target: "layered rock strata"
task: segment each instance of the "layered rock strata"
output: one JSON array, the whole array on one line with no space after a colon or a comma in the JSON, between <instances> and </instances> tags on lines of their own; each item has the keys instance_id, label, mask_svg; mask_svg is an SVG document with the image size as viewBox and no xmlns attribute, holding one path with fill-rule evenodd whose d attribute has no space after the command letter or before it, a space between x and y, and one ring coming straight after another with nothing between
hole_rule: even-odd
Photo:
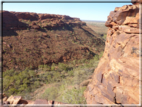
<instances>
[{"instance_id":1,"label":"layered rock strata","mask_svg":"<svg viewBox=\"0 0 142 107\"><path fill-rule=\"evenodd\" d=\"M79 18L72 18L68 16L64 15L45 14L40 14L28 12L17 12L1 11L0 14L2 14L3 20L2 18L3 22L3 30L23 30L28 28L29 29L33 28L33 29L52 28L52 29L65 26L65 25L76 26L86 25L86 23L81 21ZM32 21L31 25L30 23L29 25L30 21ZM26 24L22 22L26 22L28 24ZM39 23L41 24L36 24ZM48 21L48 25L47 23Z\"/></svg>"},{"instance_id":2,"label":"layered rock strata","mask_svg":"<svg viewBox=\"0 0 142 107\"><path fill-rule=\"evenodd\" d=\"M136 0L136 2L133 1L133 5L127 5L120 7L116 7L114 11L110 12L108 19L105 24L108 28L107 37L107 39L105 43L105 48L103 56L100 61L97 68L96 68L92 77L92 79L87 87L86 91L84 93L87 103L88 104L139 104L140 99L139 98L140 95L139 90L139 61L140 63L139 57L140 53L139 49L139 34L140 29L139 26L139 21L141 17L139 15L139 4Z\"/></svg>"}]
</instances>

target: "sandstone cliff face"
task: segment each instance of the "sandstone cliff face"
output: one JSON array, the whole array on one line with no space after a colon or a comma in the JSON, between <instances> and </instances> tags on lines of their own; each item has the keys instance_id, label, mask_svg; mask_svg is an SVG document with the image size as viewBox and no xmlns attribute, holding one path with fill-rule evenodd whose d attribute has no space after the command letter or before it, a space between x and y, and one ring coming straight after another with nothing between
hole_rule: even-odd
<instances>
[{"instance_id":1,"label":"sandstone cliff face","mask_svg":"<svg viewBox=\"0 0 142 107\"><path fill-rule=\"evenodd\" d=\"M103 56L100 61L98 66L94 72L94 74L91 81L87 87L86 91L84 92L86 100L88 104L139 104L140 99L139 98L139 53L140 55L139 46L139 4L133 1L133 5L126 5L122 7L118 8L117 6L114 11L110 12L110 14L106 23L106 26L109 27L107 34L107 39L105 44L105 48Z\"/></svg>"},{"instance_id":2,"label":"sandstone cliff face","mask_svg":"<svg viewBox=\"0 0 142 107\"><path fill-rule=\"evenodd\" d=\"M86 23L81 21L79 18L72 18L68 16L64 15L47 14L40 14L28 12L16 12L2 11L4 12L0 12L0 14L3 14L3 30L11 30L9 29L16 30L23 30L29 28L29 29L32 28L34 29L36 24L37 27L38 25L38 29L43 28L52 28L52 29L65 26L65 25L76 26L86 25ZM32 24L28 24L31 22L32 20ZM37 25L36 23L41 23ZM26 22L28 23L24 23L24 21Z\"/></svg>"}]
</instances>

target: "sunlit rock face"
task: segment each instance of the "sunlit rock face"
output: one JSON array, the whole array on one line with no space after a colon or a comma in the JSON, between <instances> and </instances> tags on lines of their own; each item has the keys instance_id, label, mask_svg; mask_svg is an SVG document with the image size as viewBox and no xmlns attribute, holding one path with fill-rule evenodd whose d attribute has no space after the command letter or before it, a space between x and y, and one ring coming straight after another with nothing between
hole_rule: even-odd
<instances>
[{"instance_id":1,"label":"sunlit rock face","mask_svg":"<svg viewBox=\"0 0 142 107\"><path fill-rule=\"evenodd\" d=\"M133 0L132 5L127 5L120 7L116 7L114 11L110 12L108 19L105 24L108 28L107 37L107 39L105 43L105 48L103 56L100 61L97 68L95 69L94 74L91 81L87 87L86 91L84 93L86 100L88 104L139 104L140 99L139 98L139 60L140 49L139 46L139 34L140 36L139 19L141 18L139 15L139 2L141 2L141 0Z\"/></svg>"}]
</instances>

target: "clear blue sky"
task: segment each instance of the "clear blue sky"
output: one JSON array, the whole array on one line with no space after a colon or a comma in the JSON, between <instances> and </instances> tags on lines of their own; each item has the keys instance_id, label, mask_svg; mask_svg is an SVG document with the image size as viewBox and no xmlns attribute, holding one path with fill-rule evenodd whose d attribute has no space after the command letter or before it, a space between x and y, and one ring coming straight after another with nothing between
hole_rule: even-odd
<instances>
[{"instance_id":1,"label":"clear blue sky","mask_svg":"<svg viewBox=\"0 0 142 107\"><path fill-rule=\"evenodd\" d=\"M107 20L107 16L108 16L111 10L112 12L115 8L116 7L122 7L124 5L129 5L132 3L3 3L3 10L11 11L24 12L30 12L43 13L52 14L69 15L71 17L76 17L81 19L82 20L94 20L105 21Z\"/></svg>"}]
</instances>

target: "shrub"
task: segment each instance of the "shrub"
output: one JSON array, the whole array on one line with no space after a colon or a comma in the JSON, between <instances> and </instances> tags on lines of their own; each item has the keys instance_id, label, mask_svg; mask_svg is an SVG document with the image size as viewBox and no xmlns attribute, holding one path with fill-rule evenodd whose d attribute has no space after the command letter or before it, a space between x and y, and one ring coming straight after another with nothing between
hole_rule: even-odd
<instances>
[{"instance_id":1,"label":"shrub","mask_svg":"<svg viewBox=\"0 0 142 107\"><path fill-rule=\"evenodd\" d=\"M53 63L51 67L51 71L55 70L55 64Z\"/></svg>"},{"instance_id":2,"label":"shrub","mask_svg":"<svg viewBox=\"0 0 142 107\"><path fill-rule=\"evenodd\" d=\"M102 57L104 52L102 52L104 51L100 52L99 57L99 59Z\"/></svg>"},{"instance_id":3,"label":"shrub","mask_svg":"<svg viewBox=\"0 0 142 107\"><path fill-rule=\"evenodd\" d=\"M44 65L40 65L39 64L38 69L41 69L41 71L44 67Z\"/></svg>"},{"instance_id":4,"label":"shrub","mask_svg":"<svg viewBox=\"0 0 142 107\"><path fill-rule=\"evenodd\" d=\"M59 63L58 66L59 70L63 70L68 71L69 68L68 65L63 63Z\"/></svg>"},{"instance_id":5,"label":"shrub","mask_svg":"<svg viewBox=\"0 0 142 107\"><path fill-rule=\"evenodd\" d=\"M77 61L75 60L74 60L73 60L72 64L73 63L75 66Z\"/></svg>"},{"instance_id":6,"label":"shrub","mask_svg":"<svg viewBox=\"0 0 142 107\"><path fill-rule=\"evenodd\" d=\"M62 95L62 100L63 98L64 102L71 104L86 104L86 101L83 95L84 92L86 88L84 86L83 88L75 89L74 88L67 91L65 91L67 92Z\"/></svg>"},{"instance_id":7,"label":"shrub","mask_svg":"<svg viewBox=\"0 0 142 107\"><path fill-rule=\"evenodd\" d=\"M74 75L74 71L73 70L69 70L71 71L68 71L69 76L73 76Z\"/></svg>"},{"instance_id":8,"label":"shrub","mask_svg":"<svg viewBox=\"0 0 142 107\"><path fill-rule=\"evenodd\" d=\"M10 88L8 91L9 95L11 95L15 92L19 91L14 88Z\"/></svg>"},{"instance_id":9,"label":"shrub","mask_svg":"<svg viewBox=\"0 0 142 107\"><path fill-rule=\"evenodd\" d=\"M12 70L7 71L9 72L3 73L4 77L3 82L3 87L4 93L15 94L19 94L23 92L23 91L25 92L29 92L29 88L33 86L31 83L33 80L34 79L38 78L37 77L36 74L33 70L29 70L27 67L24 71L20 72L16 72L12 74L11 71L14 71ZM35 77L33 78L31 78L31 75ZM10 75L9 77L7 73L11 74Z\"/></svg>"},{"instance_id":10,"label":"shrub","mask_svg":"<svg viewBox=\"0 0 142 107\"><path fill-rule=\"evenodd\" d=\"M93 58L95 61L99 60L99 55L95 55L95 57Z\"/></svg>"},{"instance_id":11,"label":"shrub","mask_svg":"<svg viewBox=\"0 0 142 107\"><path fill-rule=\"evenodd\" d=\"M16 85L20 85L21 83L20 79L19 81L18 79L15 83Z\"/></svg>"},{"instance_id":12,"label":"shrub","mask_svg":"<svg viewBox=\"0 0 142 107\"><path fill-rule=\"evenodd\" d=\"M10 77L9 76L5 76L3 79L3 86L4 90L7 89L10 84Z\"/></svg>"},{"instance_id":13,"label":"shrub","mask_svg":"<svg viewBox=\"0 0 142 107\"><path fill-rule=\"evenodd\" d=\"M29 70L28 74L29 74L30 77L34 77L36 74L37 73L33 70Z\"/></svg>"},{"instance_id":14,"label":"shrub","mask_svg":"<svg viewBox=\"0 0 142 107\"><path fill-rule=\"evenodd\" d=\"M103 37L104 40L106 40L107 34L104 34Z\"/></svg>"},{"instance_id":15,"label":"shrub","mask_svg":"<svg viewBox=\"0 0 142 107\"><path fill-rule=\"evenodd\" d=\"M41 98L49 100L55 100L58 96L59 93L58 90L59 92L58 88L54 87L50 87L49 89L48 87L42 95Z\"/></svg>"},{"instance_id":16,"label":"shrub","mask_svg":"<svg viewBox=\"0 0 142 107\"><path fill-rule=\"evenodd\" d=\"M19 90L18 88L19 92L19 93L25 90L25 87L22 85L21 84Z\"/></svg>"},{"instance_id":17,"label":"shrub","mask_svg":"<svg viewBox=\"0 0 142 107\"><path fill-rule=\"evenodd\" d=\"M35 87L39 87L40 83L39 81L35 81L34 83Z\"/></svg>"},{"instance_id":18,"label":"shrub","mask_svg":"<svg viewBox=\"0 0 142 107\"><path fill-rule=\"evenodd\" d=\"M46 65L44 65L44 71L49 70L50 70L50 66Z\"/></svg>"},{"instance_id":19,"label":"shrub","mask_svg":"<svg viewBox=\"0 0 142 107\"><path fill-rule=\"evenodd\" d=\"M7 70L7 71L3 73L3 77L9 75L7 76L12 76L14 71L14 69L10 69L12 70Z\"/></svg>"},{"instance_id":20,"label":"shrub","mask_svg":"<svg viewBox=\"0 0 142 107\"><path fill-rule=\"evenodd\" d=\"M47 78L48 82L52 82L52 80L50 79L52 79L51 75L47 75Z\"/></svg>"},{"instance_id":21,"label":"shrub","mask_svg":"<svg viewBox=\"0 0 142 107\"><path fill-rule=\"evenodd\" d=\"M23 81L23 84L25 84L29 83L29 81L26 77Z\"/></svg>"}]
</instances>

